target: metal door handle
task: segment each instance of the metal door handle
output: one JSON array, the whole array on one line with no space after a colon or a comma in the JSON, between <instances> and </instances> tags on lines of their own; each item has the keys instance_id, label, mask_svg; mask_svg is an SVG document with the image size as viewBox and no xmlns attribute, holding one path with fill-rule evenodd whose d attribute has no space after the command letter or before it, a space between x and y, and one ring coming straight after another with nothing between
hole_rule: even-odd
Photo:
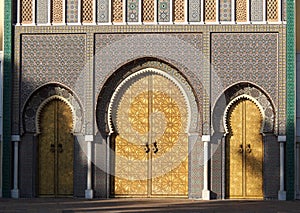
<instances>
[{"instance_id":1,"label":"metal door handle","mask_svg":"<svg viewBox=\"0 0 300 213\"><path fill-rule=\"evenodd\" d=\"M145 148L145 152L148 153L150 152L149 144L148 143L144 146L147 146Z\"/></svg>"},{"instance_id":2,"label":"metal door handle","mask_svg":"<svg viewBox=\"0 0 300 213\"><path fill-rule=\"evenodd\" d=\"M243 145L241 144L238 150L238 152L243 153Z\"/></svg>"},{"instance_id":3,"label":"metal door handle","mask_svg":"<svg viewBox=\"0 0 300 213\"><path fill-rule=\"evenodd\" d=\"M153 145L154 145L153 150L154 153L156 154L158 151L157 142L155 141Z\"/></svg>"},{"instance_id":4,"label":"metal door handle","mask_svg":"<svg viewBox=\"0 0 300 213\"><path fill-rule=\"evenodd\" d=\"M53 154L55 151L55 146L56 145L52 144L50 146L50 150Z\"/></svg>"},{"instance_id":5,"label":"metal door handle","mask_svg":"<svg viewBox=\"0 0 300 213\"><path fill-rule=\"evenodd\" d=\"M248 144L247 145L246 151L249 153L251 153L252 149L251 150L251 146L252 145Z\"/></svg>"},{"instance_id":6,"label":"metal door handle","mask_svg":"<svg viewBox=\"0 0 300 213\"><path fill-rule=\"evenodd\" d=\"M57 149L59 153L62 153L63 151L62 144L58 144L58 149Z\"/></svg>"}]
</instances>

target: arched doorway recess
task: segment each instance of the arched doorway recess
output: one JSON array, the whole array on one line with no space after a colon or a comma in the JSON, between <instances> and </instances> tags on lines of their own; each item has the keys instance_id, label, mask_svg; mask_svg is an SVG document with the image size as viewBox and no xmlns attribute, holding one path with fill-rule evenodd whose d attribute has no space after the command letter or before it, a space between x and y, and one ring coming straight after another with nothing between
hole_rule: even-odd
<instances>
[{"instance_id":1,"label":"arched doorway recess","mask_svg":"<svg viewBox=\"0 0 300 213\"><path fill-rule=\"evenodd\" d=\"M188 135L191 117L191 111L189 101L185 92L177 81L163 72L155 69L147 68L131 75L120 84L113 95L112 99L109 106L109 114L108 116L111 130L114 134L112 141L112 147L115 151L113 168L112 193L113 196L144 196L148 197L165 196L180 196L187 197L188 193L188 161L189 143Z\"/></svg>"},{"instance_id":2,"label":"arched doorway recess","mask_svg":"<svg viewBox=\"0 0 300 213\"><path fill-rule=\"evenodd\" d=\"M72 134L73 130L73 120L72 111L66 103L57 98L52 98L41 105L41 109L38 114L38 128L40 132L38 136L38 196L52 196L56 197L61 196L69 196L73 195L73 173L74 151L74 138Z\"/></svg>"},{"instance_id":3,"label":"arched doorway recess","mask_svg":"<svg viewBox=\"0 0 300 213\"><path fill-rule=\"evenodd\" d=\"M263 121L264 117L263 112L259 106L252 100L249 98L238 98L232 101L232 104L229 104L226 119L228 129L228 133L226 136L225 154L226 162L226 198L263 198L263 158L264 154L263 149L263 138L261 133L263 128Z\"/></svg>"}]
</instances>

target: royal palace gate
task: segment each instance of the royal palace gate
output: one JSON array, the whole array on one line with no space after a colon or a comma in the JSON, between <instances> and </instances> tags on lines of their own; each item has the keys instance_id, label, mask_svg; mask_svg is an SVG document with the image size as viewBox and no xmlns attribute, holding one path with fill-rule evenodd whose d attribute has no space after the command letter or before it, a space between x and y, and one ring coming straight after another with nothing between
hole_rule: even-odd
<instances>
[{"instance_id":1,"label":"royal palace gate","mask_svg":"<svg viewBox=\"0 0 300 213\"><path fill-rule=\"evenodd\" d=\"M113 141L115 151L114 181L113 195L118 196L187 196L188 192L188 145L187 124L189 115L186 101L184 95L178 86L174 82L162 75L150 72L146 72L124 82L118 93L118 102L113 120L117 131Z\"/></svg>"}]
</instances>

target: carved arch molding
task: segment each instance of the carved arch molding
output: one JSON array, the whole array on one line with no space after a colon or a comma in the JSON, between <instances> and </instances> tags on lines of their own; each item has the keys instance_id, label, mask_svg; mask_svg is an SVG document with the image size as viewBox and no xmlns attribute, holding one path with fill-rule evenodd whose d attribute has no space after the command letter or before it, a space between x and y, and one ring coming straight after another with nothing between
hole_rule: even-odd
<instances>
[{"instance_id":1,"label":"carved arch molding","mask_svg":"<svg viewBox=\"0 0 300 213\"><path fill-rule=\"evenodd\" d=\"M78 133L83 132L83 113L82 106L78 99L72 91L61 85L55 84L49 84L39 88L34 92L32 94L27 101L22 111L22 120L21 131L28 133L38 133L38 128L37 124L38 118L37 119L38 113L41 108L40 106L49 100L57 98L64 101L71 107L73 115L73 120L74 128L73 126L74 133Z\"/></svg>"},{"instance_id":2,"label":"carved arch molding","mask_svg":"<svg viewBox=\"0 0 300 213\"><path fill-rule=\"evenodd\" d=\"M220 132L225 132L226 127L224 126L223 119L226 108L228 108L228 104L232 103L233 100L239 97L244 97L245 95L251 97L251 99L260 104L262 113L264 114L264 122L262 132L265 133L272 133L276 134L277 127L276 116L277 112L272 101L264 91L260 88L250 83L246 83L242 82L233 86L229 88L222 94L214 105L213 110L213 129L215 133Z\"/></svg>"},{"instance_id":3,"label":"carved arch molding","mask_svg":"<svg viewBox=\"0 0 300 213\"><path fill-rule=\"evenodd\" d=\"M101 89L101 91L98 97L96 109L96 120L99 133L105 138L111 129L115 129L113 124L109 124L109 104L112 100L111 99L118 86L127 78L133 74L138 72L142 70L153 72L155 73L154 69L161 71L161 75L169 76L174 79L175 79L185 92L191 109L192 117L189 129L189 132L202 132L202 105L200 104L203 100L203 91L201 82L197 82L196 86L187 79L174 67L166 62L159 59L153 58L141 58L128 63L119 68L115 73L108 78L106 82ZM192 88L197 88L198 90L196 93ZM198 78L194 78L194 80Z\"/></svg>"}]
</instances>

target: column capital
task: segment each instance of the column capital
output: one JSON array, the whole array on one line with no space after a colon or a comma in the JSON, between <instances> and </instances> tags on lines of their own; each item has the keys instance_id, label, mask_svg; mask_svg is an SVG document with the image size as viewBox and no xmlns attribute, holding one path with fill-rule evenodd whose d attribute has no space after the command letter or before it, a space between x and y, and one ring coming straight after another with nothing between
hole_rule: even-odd
<instances>
[{"instance_id":1,"label":"column capital","mask_svg":"<svg viewBox=\"0 0 300 213\"><path fill-rule=\"evenodd\" d=\"M202 142L210 142L210 137L212 136L208 135L202 135Z\"/></svg>"},{"instance_id":2,"label":"column capital","mask_svg":"<svg viewBox=\"0 0 300 213\"><path fill-rule=\"evenodd\" d=\"M21 135L11 135L11 141L17 142L21 141L20 136Z\"/></svg>"},{"instance_id":3,"label":"column capital","mask_svg":"<svg viewBox=\"0 0 300 213\"><path fill-rule=\"evenodd\" d=\"M278 135L278 142L282 143L280 142L286 142L286 135Z\"/></svg>"},{"instance_id":4,"label":"column capital","mask_svg":"<svg viewBox=\"0 0 300 213\"><path fill-rule=\"evenodd\" d=\"M94 139L94 135L85 135L85 142L92 142Z\"/></svg>"}]
</instances>

